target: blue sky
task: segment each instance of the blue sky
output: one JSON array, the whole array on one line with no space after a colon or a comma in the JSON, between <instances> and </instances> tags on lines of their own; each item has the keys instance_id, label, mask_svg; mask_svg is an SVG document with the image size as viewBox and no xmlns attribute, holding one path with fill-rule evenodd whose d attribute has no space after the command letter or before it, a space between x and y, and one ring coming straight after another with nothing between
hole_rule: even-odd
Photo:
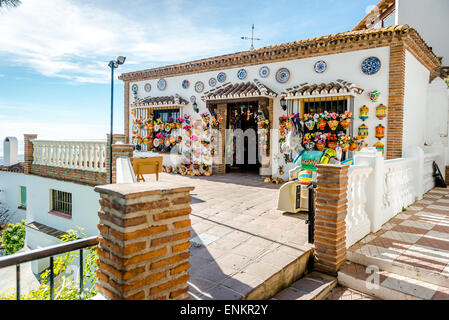
<instances>
[{"instance_id":1,"label":"blue sky","mask_svg":"<svg viewBox=\"0 0 449 320\"><path fill-rule=\"evenodd\" d=\"M0 11L0 141L6 136L15 136L23 140L23 133L37 133L41 139L93 139L104 138L109 129L110 87L110 70L107 66L108 61L121 54L127 57L126 63L119 68L116 76L121 73L245 50L249 49L249 41L240 40L240 36L249 36L251 24L255 24L255 36L261 38L254 46L259 47L351 30L378 1L374 0L259 0L255 1L173 0L161 1L143 0L126 1L112 0L22 0L22 6ZM114 101L115 132L123 132L123 83L116 79Z\"/></svg>"}]
</instances>

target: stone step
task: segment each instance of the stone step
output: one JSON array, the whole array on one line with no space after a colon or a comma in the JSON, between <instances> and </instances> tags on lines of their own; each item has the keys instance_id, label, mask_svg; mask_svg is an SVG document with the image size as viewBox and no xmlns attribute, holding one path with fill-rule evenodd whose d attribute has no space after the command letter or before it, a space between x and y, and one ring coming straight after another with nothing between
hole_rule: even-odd
<instances>
[{"instance_id":1,"label":"stone step","mask_svg":"<svg viewBox=\"0 0 449 320\"><path fill-rule=\"evenodd\" d=\"M352 300L379 300L379 299L356 290L346 287L339 285L338 285L333 289L332 289L326 297L325 300Z\"/></svg>"},{"instance_id":2,"label":"stone step","mask_svg":"<svg viewBox=\"0 0 449 320\"><path fill-rule=\"evenodd\" d=\"M366 294L372 296L385 300L449 300L449 288L422 281L401 275L396 274L380 269L375 270L369 267L351 262L347 262L338 273L338 283L343 286L348 287Z\"/></svg>"},{"instance_id":3,"label":"stone step","mask_svg":"<svg viewBox=\"0 0 449 320\"><path fill-rule=\"evenodd\" d=\"M295 282L289 287L283 290L274 296L271 300L321 300L325 298L328 294L337 284L337 278L315 271Z\"/></svg>"},{"instance_id":4,"label":"stone step","mask_svg":"<svg viewBox=\"0 0 449 320\"><path fill-rule=\"evenodd\" d=\"M447 267L442 271L437 268L438 266L432 263L432 260L441 259L448 252L439 252L439 250L435 248L428 248L426 253L415 252L413 257L410 257L408 263L393 259L398 253L391 249L373 247L372 250L362 253L348 250L347 255L347 260L359 264L366 266L376 266L381 269L395 274L418 280L436 285L440 285L449 288L449 267ZM377 249L382 249L383 251L379 253ZM420 250L424 250L423 246Z\"/></svg>"}]
</instances>

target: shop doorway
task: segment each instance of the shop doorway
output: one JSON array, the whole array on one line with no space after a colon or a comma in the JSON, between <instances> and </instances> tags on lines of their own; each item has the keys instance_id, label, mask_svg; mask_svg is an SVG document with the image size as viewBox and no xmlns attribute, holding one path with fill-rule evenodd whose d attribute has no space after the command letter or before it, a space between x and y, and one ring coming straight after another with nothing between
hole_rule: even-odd
<instances>
[{"instance_id":1,"label":"shop doorway","mask_svg":"<svg viewBox=\"0 0 449 320\"><path fill-rule=\"evenodd\" d=\"M232 134L226 137L226 155L227 159L226 172L241 172L258 174L261 166L259 159L259 147L258 120L259 104L257 100L253 102L231 103L227 103L227 119L226 128L231 130Z\"/></svg>"}]
</instances>

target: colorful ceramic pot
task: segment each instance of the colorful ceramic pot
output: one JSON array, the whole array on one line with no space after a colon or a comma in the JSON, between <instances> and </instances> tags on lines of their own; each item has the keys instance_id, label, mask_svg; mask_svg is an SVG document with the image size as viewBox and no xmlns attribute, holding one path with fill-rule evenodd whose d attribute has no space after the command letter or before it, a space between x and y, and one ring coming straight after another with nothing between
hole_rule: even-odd
<instances>
[{"instance_id":1,"label":"colorful ceramic pot","mask_svg":"<svg viewBox=\"0 0 449 320\"><path fill-rule=\"evenodd\" d=\"M375 102L379 100L380 96L381 93L379 91L375 90L376 91L369 92L368 94L371 100L371 101Z\"/></svg>"},{"instance_id":2,"label":"colorful ceramic pot","mask_svg":"<svg viewBox=\"0 0 449 320\"><path fill-rule=\"evenodd\" d=\"M350 119L345 119L341 121L340 122L340 123L344 130L347 130L351 124L352 122L352 120Z\"/></svg>"},{"instance_id":3,"label":"colorful ceramic pot","mask_svg":"<svg viewBox=\"0 0 449 320\"><path fill-rule=\"evenodd\" d=\"M328 148L333 149L335 150L337 146L337 141L329 141L327 142Z\"/></svg>"},{"instance_id":4,"label":"colorful ceramic pot","mask_svg":"<svg viewBox=\"0 0 449 320\"><path fill-rule=\"evenodd\" d=\"M352 152L356 150L358 146L356 142L352 142L354 143L350 143L349 146L349 150Z\"/></svg>"},{"instance_id":5,"label":"colorful ceramic pot","mask_svg":"<svg viewBox=\"0 0 449 320\"><path fill-rule=\"evenodd\" d=\"M305 124L308 130L310 130L310 131L314 129L315 125L315 121L313 120L309 120L305 122Z\"/></svg>"},{"instance_id":6,"label":"colorful ceramic pot","mask_svg":"<svg viewBox=\"0 0 449 320\"><path fill-rule=\"evenodd\" d=\"M325 147L325 143L323 142L317 142L316 145L317 150L319 151L323 151Z\"/></svg>"},{"instance_id":7,"label":"colorful ceramic pot","mask_svg":"<svg viewBox=\"0 0 449 320\"><path fill-rule=\"evenodd\" d=\"M318 128L321 130L325 130L326 124L327 126L327 121L325 120L319 120L318 124Z\"/></svg>"},{"instance_id":8,"label":"colorful ceramic pot","mask_svg":"<svg viewBox=\"0 0 449 320\"><path fill-rule=\"evenodd\" d=\"M340 121L334 120L329 120L327 123L331 130L334 131L337 129L339 122Z\"/></svg>"}]
</instances>

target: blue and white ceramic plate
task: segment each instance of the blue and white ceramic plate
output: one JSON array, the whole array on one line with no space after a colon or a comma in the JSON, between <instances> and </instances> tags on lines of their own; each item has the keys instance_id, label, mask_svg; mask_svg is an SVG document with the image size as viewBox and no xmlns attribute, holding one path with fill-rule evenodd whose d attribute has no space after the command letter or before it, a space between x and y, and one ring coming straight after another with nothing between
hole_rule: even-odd
<instances>
[{"instance_id":1,"label":"blue and white ceramic plate","mask_svg":"<svg viewBox=\"0 0 449 320\"><path fill-rule=\"evenodd\" d=\"M144 89L146 92L150 92L151 90L151 84L150 83L146 83L144 87Z\"/></svg>"},{"instance_id":2,"label":"blue and white ceramic plate","mask_svg":"<svg viewBox=\"0 0 449 320\"><path fill-rule=\"evenodd\" d=\"M237 75L238 79L243 80L247 77L247 71L244 69L240 69L237 73Z\"/></svg>"},{"instance_id":3,"label":"blue and white ceramic plate","mask_svg":"<svg viewBox=\"0 0 449 320\"><path fill-rule=\"evenodd\" d=\"M160 79L159 81L158 79L157 86L159 90L164 90L166 87L166 80L164 79Z\"/></svg>"},{"instance_id":4,"label":"blue and white ceramic plate","mask_svg":"<svg viewBox=\"0 0 449 320\"><path fill-rule=\"evenodd\" d=\"M281 68L277 71L276 76L276 80L280 83L285 83L289 80L290 76L290 71L286 68Z\"/></svg>"},{"instance_id":5,"label":"blue and white ceramic plate","mask_svg":"<svg viewBox=\"0 0 449 320\"><path fill-rule=\"evenodd\" d=\"M138 90L138 85L137 84L133 84L132 86L132 90L133 92L137 92Z\"/></svg>"},{"instance_id":6,"label":"blue and white ceramic plate","mask_svg":"<svg viewBox=\"0 0 449 320\"><path fill-rule=\"evenodd\" d=\"M197 81L195 84L195 90L197 93L201 93L204 89L204 83L200 81Z\"/></svg>"},{"instance_id":7,"label":"blue and white ceramic plate","mask_svg":"<svg viewBox=\"0 0 449 320\"><path fill-rule=\"evenodd\" d=\"M187 89L188 88L190 84L188 80L183 80L182 84L182 88Z\"/></svg>"},{"instance_id":8,"label":"blue and white ceramic plate","mask_svg":"<svg viewBox=\"0 0 449 320\"><path fill-rule=\"evenodd\" d=\"M224 72L220 72L217 76L217 78L218 82L223 83L225 80L226 82L226 74Z\"/></svg>"},{"instance_id":9,"label":"blue and white ceramic plate","mask_svg":"<svg viewBox=\"0 0 449 320\"><path fill-rule=\"evenodd\" d=\"M210 78L209 81L209 86L213 87L217 84L217 80L214 78Z\"/></svg>"},{"instance_id":10,"label":"blue and white ceramic plate","mask_svg":"<svg viewBox=\"0 0 449 320\"><path fill-rule=\"evenodd\" d=\"M192 95L190 98L191 103L197 102L196 101L196 97Z\"/></svg>"},{"instance_id":11,"label":"blue and white ceramic plate","mask_svg":"<svg viewBox=\"0 0 449 320\"><path fill-rule=\"evenodd\" d=\"M322 72L326 71L327 67L327 63L325 61L321 60L315 63L314 68L315 72L320 73L324 73Z\"/></svg>"},{"instance_id":12,"label":"blue and white ceramic plate","mask_svg":"<svg viewBox=\"0 0 449 320\"><path fill-rule=\"evenodd\" d=\"M361 66L362 70L363 73L367 75L373 75L377 73L380 70L381 66L381 62L379 58L375 57L369 57L363 61Z\"/></svg>"},{"instance_id":13,"label":"blue and white ceramic plate","mask_svg":"<svg viewBox=\"0 0 449 320\"><path fill-rule=\"evenodd\" d=\"M266 66L264 66L259 69L259 73L260 77L264 78L268 77L270 73L270 69Z\"/></svg>"}]
</instances>

